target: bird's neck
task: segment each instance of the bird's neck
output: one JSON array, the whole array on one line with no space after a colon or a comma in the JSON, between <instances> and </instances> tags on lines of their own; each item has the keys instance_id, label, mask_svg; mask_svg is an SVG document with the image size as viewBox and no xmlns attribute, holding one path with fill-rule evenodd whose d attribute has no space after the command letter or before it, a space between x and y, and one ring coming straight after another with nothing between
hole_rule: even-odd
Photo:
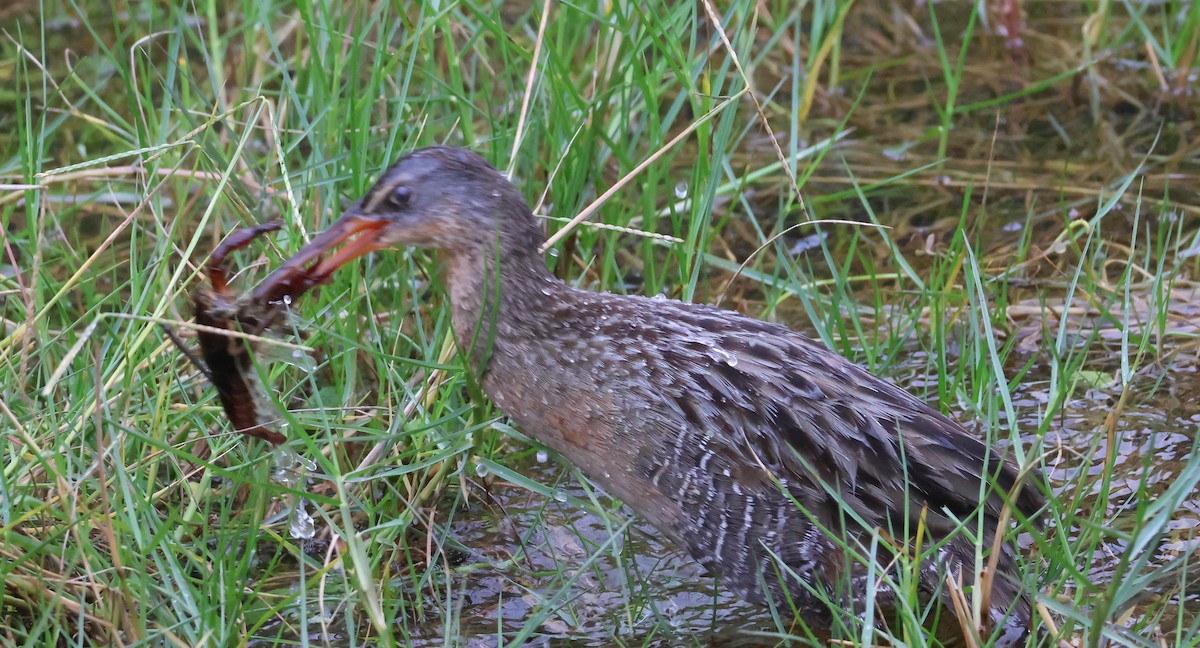
<instances>
[{"instance_id":1,"label":"bird's neck","mask_svg":"<svg viewBox=\"0 0 1200 648\"><path fill-rule=\"evenodd\" d=\"M447 255L447 281L452 307L452 323L460 351L466 354L473 369L480 375L485 372L498 346L513 342L513 338L533 337L542 334L547 322L548 305L569 289L548 271L541 256L533 253L489 255L460 253Z\"/></svg>"}]
</instances>

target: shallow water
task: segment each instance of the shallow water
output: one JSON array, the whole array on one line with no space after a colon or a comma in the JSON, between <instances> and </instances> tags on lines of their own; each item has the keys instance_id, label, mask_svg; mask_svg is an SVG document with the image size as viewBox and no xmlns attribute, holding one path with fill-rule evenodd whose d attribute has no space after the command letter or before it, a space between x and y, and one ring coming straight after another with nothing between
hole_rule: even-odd
<instances>
[{"instance_id":1,"label":"shallow water","mask_svg":"<svg viewBox=\"0 0 1200 648\"><path fill-rule=\"evenodd\" d=\"M570 504L546 499L497 480L488 487L486 504L477 496L474 503L459 511L451 530L457 540L476 551L458 569L465 574L455 578L463 589L459 632L466 637L494 637L499 625L509 637L519 631L533 614L553 596L570 600L562 611L554 613L538 627L537 635L582 646L610 646L617 637L632 644L677 645L685 639L707 644L733 637L737 628L767 629L761 611L718 589L697 564L661 540L661 536L648 524L636 519L625 533L619 531L632 512L622 506L608 519ZM563 494L587 500L588 492L555 463L523 465L522 472L543 483L560 483ZM436 624L416 630L415 645L442 645L445 628ZM580 577L563 592L563 580L577 573ZM608 508L613 502L601 493L598 499Z\"/></svg>"}]
</instances>

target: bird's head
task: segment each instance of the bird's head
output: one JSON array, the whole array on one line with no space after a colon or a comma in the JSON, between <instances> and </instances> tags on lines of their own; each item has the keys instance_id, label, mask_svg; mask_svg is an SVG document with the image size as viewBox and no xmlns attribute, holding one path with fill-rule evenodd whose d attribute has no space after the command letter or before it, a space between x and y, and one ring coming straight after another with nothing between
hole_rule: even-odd
<instances>
[{"instance_id":1,"label":"bird's head","mask_svg":"<svg viewBox=\"0 0 1200 648\"><path fill-rule=\"evenodd\" d=\"M479 155L463 149L448 147L431 147L418 150L402 158L384 172L371 189L333 224L287 261L279 271L294 273L307 266L307 272L322 281L338 268L358 257L378 249L395 246L412 246L438 249L450 255L469 255L481 258L496 255L509 259L535 255L543 237L523 196L509 181ZM338 250L326 258L321 258L339 246Z\"/></svg>"}]
</instances>

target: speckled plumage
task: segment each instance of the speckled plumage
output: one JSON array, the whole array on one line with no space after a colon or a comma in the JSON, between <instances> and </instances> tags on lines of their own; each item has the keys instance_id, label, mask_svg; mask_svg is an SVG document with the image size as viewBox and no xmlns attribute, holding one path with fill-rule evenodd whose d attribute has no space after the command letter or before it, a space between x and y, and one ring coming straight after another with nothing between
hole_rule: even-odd
<instances>
[{"instance_id":1,"label":"speckled plumage","mask_svg":"<svg viewBox=\"0 0 1200 648\"><path fill-rule=\"evenodd\" d=\"M734 590L752 599L789 597L810 626L828 627L833 617L822 597L859 612L870 588L885 606L895 593L869 579L863 562L852 560L832 537L840 537L861 553L867 553L871 528L901 539L912 536L925 509L925 547L951 536L936 559L921 568L920 588L928 593L940 590L946 574L975 570L976 542L953 532L958 517L976 531L982 471L989 470L997 487L1009 491L1018 480L1018 467L929 406L797 333L732 312L681 302L576 290L551 276L536 248L544 239L520 193L476 154L443 147L420 150L397 162L351 212L351 218L386 219L378 243L436 247L446 261L455 336L481 378L484 391L521 429L550 446L664 532ZM1013 579L1015 555L1005 543L992 596L996 619L1011 607L1010 626L1024 626L1030 613L1026 597ZM1003 501L993 494L983 503L983 554L990 548ZM1037 489L1025 487L1015 502L1024 515L1033 515L1042 502Z\"/></svg>"}]
</instances>

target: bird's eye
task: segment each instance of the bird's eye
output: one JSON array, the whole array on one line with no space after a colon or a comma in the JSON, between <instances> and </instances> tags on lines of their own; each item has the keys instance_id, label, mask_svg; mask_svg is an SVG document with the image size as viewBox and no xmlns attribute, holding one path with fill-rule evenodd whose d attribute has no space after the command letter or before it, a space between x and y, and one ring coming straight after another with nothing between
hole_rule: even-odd
<instances>
[{"instance_id":1,"label":"bird's eye","mask_svg":"<svg viewBox=\"0 0 1200 648\"><path fill-rule=\"evenodd\" d=\"M406 186L398 186L392 190L389 200L392 206L400 208L407 207L411 199L412 191L410 187Z\"/></svg>"}]
</instances>

